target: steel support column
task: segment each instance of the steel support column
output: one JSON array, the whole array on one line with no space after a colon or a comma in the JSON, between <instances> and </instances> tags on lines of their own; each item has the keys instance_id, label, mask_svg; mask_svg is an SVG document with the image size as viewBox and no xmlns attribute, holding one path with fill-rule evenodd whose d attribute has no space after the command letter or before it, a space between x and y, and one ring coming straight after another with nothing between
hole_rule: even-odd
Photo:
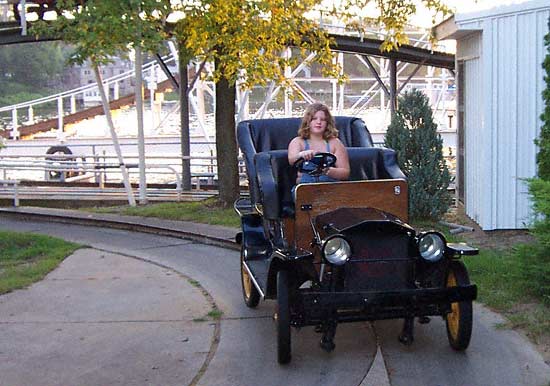
<instances>
[{"instance_id":1,"label":"steel support column","mask_svg":"<svg viewBox=\"0 0 550 386\"><path fill-rule=\"evenodd\" d=\"M397 60L393 58L390 58L390 88L389 92L390 96L390 107L392 118L397 108Z\"/></svg>"}]
</instances>

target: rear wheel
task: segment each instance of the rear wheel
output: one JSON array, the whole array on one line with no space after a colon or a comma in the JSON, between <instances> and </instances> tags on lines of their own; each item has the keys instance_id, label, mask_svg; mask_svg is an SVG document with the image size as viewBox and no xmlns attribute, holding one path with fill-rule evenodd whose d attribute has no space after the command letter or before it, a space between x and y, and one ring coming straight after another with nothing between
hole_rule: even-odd
<instances>
[{"instance_id":1,"label":"rear wheel","mask_svg":"<svg viewBox=\"0 0 550 386\"><path fill-rule=\"evenodd\" d=\"M451 303L451 312L446 315L446 326L449 343L452 348L458 351L464 351L468 346L470 341L472 330L473 318L472 301L463 301ZM452 261L447 272L446 287L466 286L470 284L468 273L463 263L459 261Z\"/></svg>"},{"instance_id":2,"label":"rear wheel","mask_svg":"<svg viewBox=\"0 0 550 386\"><path fill-rule=\"evenodd\" d=\"M277 277L277 344L278 362L281 364L289 363L291 359L291 342L290 319L289 292L289 288L288 273L283 270L278 272Z\"/></svg>"},{"instance_id":3,"label":"rear wheel","mask_svg":"<svg viewBox=\"0 0 550 386\"><path fill-rule=\"evenodd\" d=\"M244 301L247 306L251 308L255 308L258 304L260 299L260 294L252 281L251 277L247 269L244 264L244 246L241 246L241 276L242 290Z\"/></svg>"}]
</instances>

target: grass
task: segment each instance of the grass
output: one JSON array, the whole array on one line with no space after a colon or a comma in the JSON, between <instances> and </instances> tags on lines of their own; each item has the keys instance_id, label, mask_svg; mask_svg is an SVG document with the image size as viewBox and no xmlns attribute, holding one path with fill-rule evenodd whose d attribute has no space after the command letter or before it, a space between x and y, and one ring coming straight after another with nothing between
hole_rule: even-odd
<instances>
[{"instance_id":1,"label":"grass","mask_svg":"<svg viewBox=\"0 0 550 386\"><path fill-rule=\"evenodd\" d=\"M216 321L221 319L223 315L222 311L215 307L210 311L203 317L193 318L193 322L201 323L200 322L212 321L212 320Z\"/></svg>"},{"instance_id":2,"label":"grass","mask_svg":"<svg viewBox=\"0 0 550 386\"><path fill-rule=\"evenodd\" d=\"M17 289L24 288L35 282L39 281L59 265L59 263L81 246L77 244L64 241L53 237L6 231L0 231L0 294L7 293Z\"/></svg>"},{"instance_id":3,"label":"grass","mask_svg":"<svg viewBox=\"0 0 550 386\"><path fill-rule=\"evenodd\" d=\"M132 207L126 206L98 208L84 208L84 210L100 213L115 213L134 216L151 217L173 220L191 221L208 224L225 226L237 228L240 226L240 220L238 216L232 208L222 208L218 206L215 198L209 198L209 199L197 202L159 203L142 206Z\"/></svg>"},{"instance_id":4,"label":"grass","mask_svg":"<svg viewBox=\"0 0 550 386\"><path fill-rule=\"evenodd\" d=\"M535 343L542 341L550 341L550 275L550 253L535 242L530 244L518 244L505 250L482 248L478 256L466 256L463 260L467 267L471 281L478 285L478 301L484 304L505 316L507 320L501 327L522 329ZM428 221L419 221L412 224L416 230L428 230L432 229L440 231L444 234L448 242L468 242L458 235L451 235L448 228L440 224Z\"/></svg>"},{"instance_id":5,"label":"grass","mask_svg":"<svg viewBox=\"0 0 550 386\"><path fill-rule=\"evenodd\" d=\"M548 259L548 253L535 244L519 245L507 251L491 250L482 250L478 256L468 257L464 259L469 271L471 280L478 285L478 300L506 316L508 320L507 327L522 328L536 343L540 338L550 339L550 307L549 286L547 273L550 266Z\"/></svg>"}]
</instances>

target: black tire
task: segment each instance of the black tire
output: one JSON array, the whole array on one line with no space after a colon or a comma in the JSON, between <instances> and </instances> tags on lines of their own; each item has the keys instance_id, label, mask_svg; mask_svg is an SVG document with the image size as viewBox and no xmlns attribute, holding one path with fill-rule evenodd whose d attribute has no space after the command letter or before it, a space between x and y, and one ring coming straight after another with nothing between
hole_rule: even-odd
<instances>
[{"instance_id":1,"label":"black tire","mask_svg":"<svg viewBox=\"0 0 550 386\"><path fill-rule=\"evenodd\" d=\"M72 151L66 146L51 146L46 152L47 155L45 159L48 161L53 161L55 167L55 161L74 161L75 159L71 157L56 157L56 154L71 155ZM65 178L69 176L69 172L65 171L50 170L48 173L48 180L60 180Z\"/></svg>"},{"instance_id":2,"label":"black tire","mask_svg":"<svg viewBox=\"0 0 550 386\"><path fill-rule=\"evenodd\" d=\"M244 246L241 245L241 256L240 260L241 270L241 279L243 298L246 305L250 308L254 308L258 305L260 298L260 294L253 282L244 264Z\"/></svg>"},{"instance_id":3,"label":"black tire","mask_svg":"<svg viewBox=\"0 0 550 386\"><path fill-rule=\"evenodd\" d=\"M290 362L291 358L291 342L290 319L289 290L289 286L288 273L283 270L278 272L277 277L277 344L278 364L286 364Z\"/></svg>"},{"instance_id":4,"label":"black tire","mask_svg":"<svg viewBox=\"0 0 550 386\"><path fill-rule=\"evenodd\" d=\"M455 350L460 351L466 350L469 345L472 333L473 317L472 301L463 301L451 303L451 312L445 316L446 323L447 335L450 346ZM461 261L452 261L449 266L446 278L446 287L463 286L470 284L469 276L466 268Z\"/></svg>"}]
</instances>

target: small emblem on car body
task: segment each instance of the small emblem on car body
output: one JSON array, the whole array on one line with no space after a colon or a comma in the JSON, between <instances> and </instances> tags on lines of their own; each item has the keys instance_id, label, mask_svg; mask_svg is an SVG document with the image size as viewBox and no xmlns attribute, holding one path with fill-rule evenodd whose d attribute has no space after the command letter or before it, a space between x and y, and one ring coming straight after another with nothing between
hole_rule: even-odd
<instances>
[{"instance_id":1,"label":"small emblem on car body","mask_svg":"<svg viewBox=\"0 0 550 386\"><path fill-rule=\"evenodd\" d=\"M394 186L394 194L396 195L400 195L401 191L401 190L400 186Z\"/></svg>"}]
</instances>

